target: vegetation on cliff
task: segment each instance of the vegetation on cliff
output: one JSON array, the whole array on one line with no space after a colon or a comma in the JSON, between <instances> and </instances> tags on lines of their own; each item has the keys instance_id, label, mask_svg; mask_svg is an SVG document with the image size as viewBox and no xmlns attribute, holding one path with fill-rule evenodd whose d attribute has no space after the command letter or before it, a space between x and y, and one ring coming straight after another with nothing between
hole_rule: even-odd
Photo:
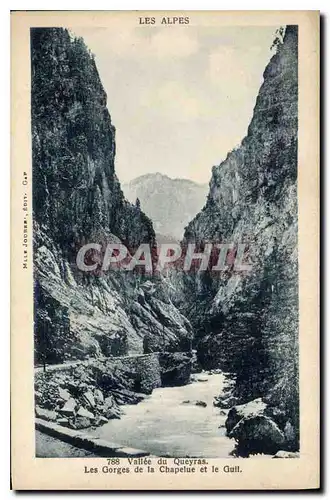
<instances>
[{"instance_id":1,"label":"vegetation on cliff","mask_svg":"<svg viewBox=\"0 0 330 500\"><path fill-rule=\"evenodd\" d=\"M32 125L35 294L35 344L36 362L58 363L68 359L83 359L87 356L117 355L129 352L143 352L143 338L149 332L154 337L153 350L184 350L192 334L190 324L159 289L155 295L142 288L148 277L113 272L94 274L79 271L75 263L78 250L86 243L97 243L104 245L111 240L122 241L132 252L143 242L155 247L155 235L152 223L142 210L125 199L115 172L115 131L107 106L107 97L99 77L94 59L82 40L74 37L64 28L32 28L31 33L31 72L32 88L31 95Z\"/></svg>"},{"instance_id":2,"label":"vegetation on cliff","mask_svg":"<svg viewBox=\"0 0 330 500\"><path fill-rule=\"evenodd\" d=\"M298 30L296 26L287 26L283 42L277 44L277 49L266 69L247 134L238 148L230 153L221 165L214 167L206 206L185 229L185 241L195 241L202 246L207 240L232 243L243 242L248 244L252 271L248 273L236 273L231 266L219 277L209 272L201 273L196 277L184 276L186 292L183 307L197 331L196 342L200 361L204 367L220 367L233 376L236 381L232 404L262 397L277 410L277 421L282 427L288 422L294 429L294 447L298 448L299 436L298 318L297 194L297 168Z\"/></svg>"}]
</instances>

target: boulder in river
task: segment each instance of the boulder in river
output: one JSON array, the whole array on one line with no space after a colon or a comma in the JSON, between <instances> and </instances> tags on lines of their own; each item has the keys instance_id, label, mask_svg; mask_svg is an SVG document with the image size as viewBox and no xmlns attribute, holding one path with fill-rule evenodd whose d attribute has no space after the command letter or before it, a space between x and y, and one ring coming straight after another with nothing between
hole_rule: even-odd
<instances>
[{"instance_id":1,"label":"boulder in river","mask_svg":"<svg viewBox=\"0 0 330 500\"><path fill-rule=\"evenodd\" d=\"M91 427L92 423L92 421L90 418L83 416L77 416L74 421L70 427L77 429L85 429Z\"/></svg>"},{"instance_id":2,"label":"boulder in river","mask_svg":"<svg viewBox=\"0 0 330 500\"><path fill-rule=\"evenodd\" d=\"M285 441L284 434L273 420L266 416L260 415L242 418L235 426L228 435L231 438L235 438L241 448L244 448L247 454L252 453L275 453L282 448Z\"/></svg>"},{"instance_id":3,"label":"boulder in river","mask_svg":"<svg viewBox=\"0 0 330 500\"><path fill-rule=\"evenodd\" d=\"M87 418L91 420L94 420L95 417L94 414L85 408L84 407L80 407L77 413L78 418L79 417L83 417Z\"/></svg>"},{"instance_id":4,"label":"boulder in river","mask_svg":"<svg viewBox=\"0 0 330 500\"><path fill-rule=\"evenodd\" d=\"M97 425L103 425L108 422L108 419L106 417L102 416L99 416L96 418L95 425L99 426Z\"/></svg>"},{"instance_id":5,"label":"boulder in river","mask_svg":"<svg viewBox=\"0 0 330 500\"><path fill-rule=\"evenodd\" d=\"M199 400L194 403L196 406L204 407L207 407L207 403L203 401Z\"/></svg>"},{"instance_id":6,"label":"boulder in river","mask_svg":"<svg viewBox=\"0 0 330 500\"><path fill-rule=\"evenodd\" d=\"M213 406L218 407L224 409L229 409L238 403L238 399L234 396L225 397L221 396L217 396L219 397L215 397L213 402Z\"/></svg>"},{"instance_id":7,"label":"boulder in river","mask_svg":"<svg viewBox=\"0 0 330 500\"><path fill-rule=\"evenodd\" d=\"M261 398L259 398L245 404L233 406L229 411L226 421L226 428L228 434L233 429L242 418L247 418L254 417L260 415L264 415L264 412L267 407L267 404L263 402Z\"/></svg>"},{"instance_id":8,"label":"boulder in river","mask_svg":"<svg viewBox=\"0 0 330 500\"><path fill-rule=\"evenodd\" d=\"M122 414L122 413L119 408L107 408L104 413L105 417L107 420L114 419L120 419Z\"/></svg>"},{"instance_id":9,"label":"boulder in river","mask_svg":"<svg viewBox=\"0 0 330 500\"><path fill-rule=\"evenodd\" d=\"M191 404L197 406L203 407L207 407L207 403L203 401L199 400L186 400L181 403L183 404Z\"/></svg>"},{"instance_id":10,"label":"boulder in river","mask_svg":"<svg viewBox=\"0 0 330 500\"><path fill-rule=\"evenodd\" d=\"M299 458L299 452L291 452L283 450L279 450L272 458Z\"/></svg>"},{"instance_id":11,"label":"boulder in river","mask_svg":"<svg viewBox=\"0 0 330 500\"><path fill-rule=\"evenodd\" d=\"M122 413L120 408L112 396L111 395L107 397L106 397L104 401L104 403L103 412L106 419L120 418L121 414Z\"/></svg>"}]
</instances>

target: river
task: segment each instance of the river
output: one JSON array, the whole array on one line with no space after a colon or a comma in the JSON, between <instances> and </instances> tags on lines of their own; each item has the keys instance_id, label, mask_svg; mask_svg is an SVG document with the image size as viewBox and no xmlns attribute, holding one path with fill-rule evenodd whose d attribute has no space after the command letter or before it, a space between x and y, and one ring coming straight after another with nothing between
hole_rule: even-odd
<instances>
[{"instance_id":1,"label":"river","mask_svg":"<svg viewBox=\"0 0 330 500\"><path fill-rule=\"evenodd\" d=\"M225 435L225 415L220 415L220 409L213 406L213 398L221 393L225 377L221 374L197 374L193 376L194 381L186 386L161 388L155 389L151 395L137 405L127 405L123 407L125 413L120 420L111 420L106 424L94 431L97 436L127 446L145 450L156 456L226 458L234 448L235 442ZM197 400L207 403L207 407L197 406L192 402ZM203 379L208 381L198 381L198 378ZM183 404L183 400L191 402Z\"/></svg>"}]
</instances>

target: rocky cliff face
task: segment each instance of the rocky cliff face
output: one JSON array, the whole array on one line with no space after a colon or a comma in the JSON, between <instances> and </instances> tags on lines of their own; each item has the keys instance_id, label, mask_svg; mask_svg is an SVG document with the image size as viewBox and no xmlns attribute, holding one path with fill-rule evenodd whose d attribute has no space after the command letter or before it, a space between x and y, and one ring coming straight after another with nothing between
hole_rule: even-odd
<instances>
[{"instance_id":1,"label":"rocky cliff face","mask_svg":"<svg viewBox=\"0 0 330 500\"><path fill-rule=\"evenodd\" d=\"M144 175L135 179L128 183L123 185L124 192L128 200L135 204L137 197L141 203L141 207L152 221L157 235L157 241L165 241L164 236L170 241L181 240L183 236L185 227L201 209L205 203L208 188L206 184L199 184L187 179L172 179L165 175L157 173Z\"/></svg>"},{"instance_id":2,"label":"rocky cliff face","mask_svg":"<svg viewBox=\"0 0 330 500\"><path fill-rule=\"evenodd\" d=\"M134 251L142 242L155 246L155 235L151 221L141 210L126 201L115 173L115 131L107 106L107 97L100 81L94 60L82 40L73 38L66 29L55 28L31 29L33 189L35 288L35 340L37 361L59 362L68 357L75 358L143 351L143 339L147 332L152 333L154 350L161 348L157 339L169 350L183 350L192 333L189 323L159 291L157 297L143 288L144 278L111 273L102 276L88 275L78 270L75 261L78 249L86 243L104 243L113 235ZM163 317L167 320L166 329L161 325ZM136 302L143 295L144 301Z\"/></svg>"},{"instance_id":3,"label":"rocky cliff face","mask_svg":"<svg viewBox=\"0 0 330 500\"><path fill-rule=\"evenodd\" d=\"M296 444L299 431L298 372L298 279L297 228L297 118L298 80L297 27L287 26L284 38L265 70L263 83L260 89L248 131L239 148L229 153L225 161L213 169L207 203L203 209L188 226L185 233L185 241L196 241L201 245L207 241L233 243L247 242L252 270L248 272L235 272L230 264L227 271L217 275L209 272L201 273L196 280L186 277L186 300L198 301L195 309L191 303L190 317L198 329L198 346L199 358L204 366L219 366L236 376L235 398L242 402L262 396L268 398L284 419L294 426ZM190 290L197 290L197 295Z\"/></svg>"}]
</instances>

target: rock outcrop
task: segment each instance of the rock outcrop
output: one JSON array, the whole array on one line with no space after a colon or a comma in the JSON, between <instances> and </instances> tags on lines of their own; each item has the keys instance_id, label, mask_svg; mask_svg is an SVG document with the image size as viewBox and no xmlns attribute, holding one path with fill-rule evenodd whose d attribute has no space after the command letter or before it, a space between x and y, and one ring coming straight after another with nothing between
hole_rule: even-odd
<instances>
[{"instance_id":1,"label":"rock outcrop","mask_svg":"<svg viewBox=\"0 0 330 500\"><path fill-rule=\"evenodd\" d=\"M122 241L132 253L143 242L155 247L155 233L150 219L137 207L125 199L115 172L115 131L107 106L107 97L99 77L94 59L82 40L72 37L67 30L59 28L36 28L31 31L33 193L35 306L35 350L37 363L59 363L65 360L143 352L143 339L149 333L154 339L150 351L160 350L163 344L169 350L184 350L192 335L191 326L160 290L155 298L148 297L142 286L148 277L112 271L87 273L77 269L76 258L78 250L86 243L96 243L104 246L113 240ZM138 302L139 295L145 295L143 304ZM161 325L165 317L166 329Z\"/></svg>"},{"instance_id":2,"label":"rock outcrop","mask_svg":"<svg viewBox=\"0 0 330 500\"><path fill-rule=\"evenodd\" d=\"M282 450L279 450L272 458L278 459L276 458L299 458L299 453L297 452L290 452Z\"/></svg>"},{"instance_id":3,"label":"rock outcrop","mask_svg":"<svg viewBox=\"0 0 330 500\"><path fill-rule=\"evenodd\" d=\"M230 438L234 438L238 443L238 454L241 456L248 456L249 454L266 453L268 454L275 453L282 447L285 442L285 437L283 432L279 428L273 420L265 416L256 416L254 417L244 418L240 420L228 435Z\"/></svg>"},{"instance_id":4,"label":"rock outcrop","mask_svg":"<svg viewBox=\"0 0 330 500\"><path fill-rule=\"evenodd\" d=\"M227 259L227 269L219 273L206 272L184 277L186 291L182 307L197 330L196 342L199 360L204 368L218 367L235 376L236 384L233 394L241 404L261 396L282 413L293 427L295 446L299 447L298 342L298 263L297 240L297 181L298 27L287 25L283 42L279 44L264 72L264 80L259 92L247 134L238 148L230 152L223 163L214 167L207 202L203 209L188 226L185 232L185 242L195 242L201 249L206 242L246 244L248 249L244 259L252 265L251 271L234 271L232 255ZM258 420L258 426L267 422ZM240 435L245 434L245 425Z\"/></svg>"},{"instance_id":5,"label":"rock outcrop","mask_svg":"<svg viewBox=\"0 0 330 500\"><path fill-rule=\"evenodd\" d=\"M123 412L122 406L128 404L136 404L152 393L153 389L163 386L182 385L189 383L191 364L191 359L186 353L150 353L152 354L125 356L121 357L93 358L85 361L68 363L57 366L49 367L45 372L39 368L35 375L35 413L38 418L49 421L54 421L63 426L79 429L106 424L109 419L120 418Z\"/></svg>"},{"instance_id":6,"label":"rock outcrop","mask_svg":"<svg viewBox=\"0 0 330 500\"><path fill-rule=\"evenodd\" d=\"M230 433L232 429L236 426L238 422L244 418L249 418L264 415L264 412L267 406L262 400L263 399L259 398L246 404L241 405L233 406L228 413L225 425L226 427L227 433Z\"/></svg>"},{"instance_id":7,"label":"rock outcrop","mask_svg":"<svg viewBox=\"0 0 330 500\"><path fill-rule=\"evenodd\" d=\"M274 407L270 406L260 398L244 404L234 406L229 410L225 424L227 435L237 440L240 453L246 454L262 452L263 453L275 453L281 450L290 450L294 447L295 435L294 429L289 421L285 421L286 415L278 411Z\"/></svg>"},{"instance_id":8,"label":"rock outcrop","mask_svg":"<svg viewBox=\"0 0 330 500\"><path fill-rule=\"evenodd\" d=\"M65 365L53 370L44 372L40 371L35 374L35 386L36 416L44 420L55 421L61 425L78 429L101 425L114 418L120 418L122 412L121 405L138 403L156 387L160 386L160 368L157 356L152 354L145 361L143 356L121 358L119 357L99 359L92 359L86 362ZM145 369L149 364L150 370Z\"/></svg>"},{"instance_id":9,"label":"rock outcrop","mask_svg":"<svg viewBox=\"0 0 330 500\"><path fill-rule=\"evenodd\" d=\"M186 385L190 381L190 377L192 366L192 358L190 354L184 353L160 353L159 358L161 369L161 376L162 386L177 386Z\"/></svg>"}]
</instances>

